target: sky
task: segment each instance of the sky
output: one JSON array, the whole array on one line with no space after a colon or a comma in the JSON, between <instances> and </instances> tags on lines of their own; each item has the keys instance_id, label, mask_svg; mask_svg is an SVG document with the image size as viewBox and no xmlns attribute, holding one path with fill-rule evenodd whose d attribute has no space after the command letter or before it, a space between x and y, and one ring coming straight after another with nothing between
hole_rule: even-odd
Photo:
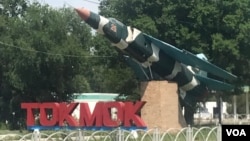
<instances>
[{"instance_id":1,"label":"sky","mask_svg":"<svg viewBox=\"0 0 250 141\"><path fill-rule=\"evenodd\" d=\"M70 5L77 8L79 7L83 7L87 8L92 11L96 13L98 13L98 8L100 0L34 0L32 1L37 1L41 3L42 4L48 4L52 6L52 7L59 8L64 6L64 4L67 8Z\"/></svg>"}]
</instances>

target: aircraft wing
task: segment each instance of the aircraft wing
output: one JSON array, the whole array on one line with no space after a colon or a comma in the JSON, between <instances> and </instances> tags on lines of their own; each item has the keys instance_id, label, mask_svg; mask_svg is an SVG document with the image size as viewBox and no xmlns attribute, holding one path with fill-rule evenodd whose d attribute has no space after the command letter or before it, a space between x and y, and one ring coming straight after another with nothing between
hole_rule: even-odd
<instances>
[{"instance_id":1,"label":"aircraft wing","mask_svg":"<svg viewBox=\"0 0 250 141\"><path fill-rule=\"evenodd\" d=\"M221 91L228 90L233 90L234 88L234 86L230 84L220 81L206 77L199 75L195 75L196 79L197 79L201 82L205 84L206 84L207 88L211 90L217 90Z\"/></svg>"},{"instance_id":2,"label":"aircraft wing","mask_svg":"<svg viewBox=\"0 0 250 141\"><path fill-rule=\"evenodd\" d=\"M207 61L203 60L195 55L185 50L181 50L171 45L153 37L146 34L144 34L144 35L146 39L147 40L155 45L165 52L168 55L180 62L184 64L189 65L193 67L198 68L212 74L225 79L229 80L233 80L237 78L236 76L214 65Z\"/></svg>"},{"instance_id":3,"label":"aircraft wing","mask_svg":"<svg viewBox=\"0 0 250 141\"><path fill-rule=\"evenodd\" d=\"M162 78L153 72L152 71L152 76L149 70L143 67L133 59L128 56L124 56L125 58L126 63L132 68L135 73L136 77L141 81L156 80L162 80ZM196 79L197 79L203 83L209 88L207 89L214 90L231 90L235 87L234 86L224 82L213 79L206 77L203 76L198 74L195 74Z\"/></svg>"}]
</instances>

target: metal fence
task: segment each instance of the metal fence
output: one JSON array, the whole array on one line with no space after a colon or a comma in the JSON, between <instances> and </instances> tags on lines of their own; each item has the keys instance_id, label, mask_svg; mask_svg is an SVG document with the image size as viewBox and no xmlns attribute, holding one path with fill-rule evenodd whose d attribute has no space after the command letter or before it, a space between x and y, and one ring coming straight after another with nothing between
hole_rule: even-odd
<instances>
[{"instance_id":1,"label":"metal fence","mask_svg":"<svg viewBox=\"0 0 250 141\"><path fill-rule=\"evenodd\" d=\"M88 131L84 130L68 131L67 130L63 131L58 131L49 133L45 133L44 131L35 130L30 133L25 135L13 134L8 134L0 137L0 141L221 141L221 126L219 125L215 127L204 127L198 128L192 127L188 127L181 129L170 129L163 131L157 128L148 130L133 130L129 131L118 128L116 130L108 131Z\"/></svg>"}]
</instances>

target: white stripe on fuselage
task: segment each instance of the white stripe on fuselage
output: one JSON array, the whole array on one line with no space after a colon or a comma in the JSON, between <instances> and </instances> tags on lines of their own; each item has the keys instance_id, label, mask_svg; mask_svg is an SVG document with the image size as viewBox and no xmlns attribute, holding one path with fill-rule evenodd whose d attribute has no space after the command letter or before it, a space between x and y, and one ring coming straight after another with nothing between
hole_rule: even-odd
<instances>
[{"instance_id":1,"label":"white stripe on fuselage","mask_svg":"<svg viewBox=\"0 0 250 141\"><path fill-rule=\"evenodd\" d=\"M193 88L200 84L198 80L193 76L191 81L183 86L180 87L181 90L186 91L192 90Z\"/></svg>"},{"instance_id":2,"label":"white stripe on fuselage","mask_svg":"<svg viewBox=\"0 0 250 141\"><path fill-rule=\"evenodd\" d=\"M171 73L172 74L170 74L164 77L168 80L172 80L175 76L176 78L176 76L180 71L181 73L181 64L179 62L175 61L174 67Z\"/></svg>"},{"instance_id":3,"label":"white stripe on fuselage","mask_svg":"<svg viewBox=\"0 0 250 141\"><path fill-rule=\"evenodd\" d=\"M98 27L97 32L101 34L104 34L103 28L105 24L106 25L109 21L108 19L102 16L100 16L100 21Z\"/></svg>"},{"instance_id":4,"label":"white stripe on fuselage","mask_svg":"<svg viewBox=\"0 0 250 141\"><path fill-rule=\"evenodd\" d=\"M123 50L127 48L129 43L132 43L141 32L141 31L135 28L132 29L129 25L127 28L128 34L124 42L123 38L122 40L121 38L120 42L115 44L113 43L111 44L117 47L122 50Z\"/></svg>"},{"instance_id":5,"label":"white stripe on fuselage","mask_svg":"<svg viewBox=\"0 0 250 141\"><path fill-rule=\"evenodd\" d=\"M152 50L153 52L151 56L147 58L147 61L143 62L142 65L144 67L150 67L151 66L153 62L155 62L159 61L159 53L160 49L156 46L153 44L151 44ZM146 49L146 46L145 47Z\"/></svg>"},{"instance_id":6,"label":"white stripe on fuselage","mask_svg":"<svg viewBox=\"0 0 250 141\"><path fill-rule=\"evenodd\" d=\"M159 48L153 44L151 44L152 50L153 52L151 56L147 58L147 61L142 63L143 68L144 67L148 67L151 66L153 62L155 62L159 61ZM136 40L137 36L139 36L141 33L141 31L135 28L133 28L129 26L127 27L128 35L126 39L126 42L131 43ZM145 46L144 46L145 48L147 47Z\"/></svg>"},{"instance_id":7,"label":"white stripe on fuselage","mask_svg":"<svg viewBox=\"0 0 250 141\"><path fill-rule=\"evenodd\" d=\"M138 35L141 34L141 31L135 28L133 28L129 26L127 27L128 35L126 39L126 42L131 43L135 40Z\"/></svg>"},{"instance_id":8,"label":"white stripe on fuselage","mask_svg":"<svg viewBox=\"0 0 250 141\"><path fill-rule=\"evenodd\" d=\"M126 49L128 47L128 43L126 42L122 39L121 38L120 42L116 43L117 44L113 43L111 44L122 50Z\"/></svg>"}]
</instances>

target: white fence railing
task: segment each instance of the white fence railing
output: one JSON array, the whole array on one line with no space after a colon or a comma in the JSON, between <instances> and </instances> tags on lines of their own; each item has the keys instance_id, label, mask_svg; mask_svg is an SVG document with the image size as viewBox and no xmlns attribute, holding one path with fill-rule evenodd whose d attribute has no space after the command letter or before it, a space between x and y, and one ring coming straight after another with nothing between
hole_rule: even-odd
<instances>
[{"instance_id":1,"label":"white fence railing","mask_svg":"<svg viewBox=\"0 0 250 141\"><path fill-rule=\"evenodd\" d=\"M168 129L167 131L163 131L157 128L148 130L130 130L132 131L124 130L119 128L115 130L109 131L87 131L83 130L71 131L59 131L48 133L44 133L44 131L35 130L31 133L24 135L14 134L10 134L4 135L0 137L0 141L221 141L221 126L219 125L215 127L204 127L198 128L192 127L188 127L181 129Z\"/></svg>"}]
</instances>

